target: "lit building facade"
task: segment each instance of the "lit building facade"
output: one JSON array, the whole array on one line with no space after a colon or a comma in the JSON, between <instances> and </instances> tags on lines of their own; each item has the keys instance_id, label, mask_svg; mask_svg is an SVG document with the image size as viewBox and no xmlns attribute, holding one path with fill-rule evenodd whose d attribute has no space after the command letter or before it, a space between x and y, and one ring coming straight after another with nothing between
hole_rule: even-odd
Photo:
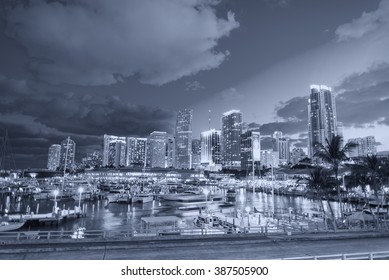
<instances>
[{"instance_id":1,"label":"lit building facade","mask_svg":"<svg viewBox=\"0 0 389 280\"><path fill-rule=\"evenodd\" d=\"M165 168L166 166L166 151L167 133L165 132L155 131L150 134L149 138L150 166L153 168Z\"/></svg>"},{"instance_id":2,"label":"lit building facade","mask_svg":"<svg viewBox=\"0 0 389 280\"><path fill-rule=\"evenodd\" d=\"M217 165L215 164L220 165L221 163L221 140L220 142L221 135L221 131L219 130L212 129L208 131L201 132L200 136L201 146L201 165L206 166Z\"/></svg>"},{"instance_id":3,"label":"lit building facade","mask_svg":"<svg viewBox=\"0 0 389 280\"><path fill-rule=\"evenodd\" d=\"M377 153L377 145L374 136L368 136L366 137L349 139L348 142L351 142L357 144L357 146L349 150L349 157L353 158L354 157L366 157L367 155L371 156L372 155L376 155Z\"/></svg>"},{"instance_id":4,"label":"lit building facade","mask_svg":"<svg viewBox=\"0 0 389 280\"><path fill-rule=\"evenodd\" d=\"M54 144L49 147L48 156L47 169L52 170L56 170L60 165L61 147L62 146L58 144Z\"/></svg>"},{"instance_id":5,"label":"lit building facade","mask_svg":"<svg viewBox=\"0 0 389 280\"><path fill-rule=\"evenodd\" d=\"M238 110L231 110L224 113L221 120L222 124L221 134L222 162L224 169L233 169L240 170L241 166L241 157L240 153L241 147L242 121L242 113Z\"/></svg>"},{"instance_id":6,"label":"lit building facade","mask_svg":"<svg viewBox=\"0 0 389 280\"><path fill-rule=\"evenodd\" d=\"M126 166L141 166L143 167L145 163L146 153L146 148L147 138L126 137L126 147L127 145L126 152Z\"/></svg>"},{"instance_id":7,"label":"lit building facade","mask_svg":"<svg viewBox=\"0 0 389 280\"><path fill-rule=\"evenodd\" d=\"M75 158L76 144L69 136L68 138L62 141L61 144L61 151L60 162L60 166L65 167L67 168L65 169L71 168L75 166Z\"/></svg>"},{"instance_id":8,"label":"lit building facade","mask_svg":"<svg viewBox=\"0 0 389 280\"><path fill-rule=\"evenodd\" d=\"M259 169L261 151L260 140L260 132L256 131L247 131L241 135L241 170L245 170L248 173L253 171L253 166L256 171ZM253 165L254 162L254 167Z\"/></svg>"},{"instance_id":9,"label":"lit building facade","mask_svg":"<svg viewBox=\"0 0 389 280\"><path fill-rule=\"evenodd\" d=\"M201 140L199 139L192 139L192 168L197 169L200 167L201 163Z\"/></svg>"},{"instance_id":10,"label":"lit building facade","mask_svg":"<svg viewBox=\"0 0 389 280\"><path fill-rule=\"evenodd\" d=\"M104 166L112 166L117 167L126 165L126 137L122 137L111 135L104 135L103 159L102 163L103 165Z\"/></svg>"},{"instance_id":11,"label":"lit building facade","mask_svg":"<svg viewBox=\"0 0 389 280\"><path fill-rule=\"evenodd\" d=\"M173 135L169 135L167 136L166 149L166 167L169 168L175 167L176 165L175 163L176 159L175 152L176 154L175 141L175 137L171 136Z\"/></svg>"},{"instance_id":12,"label":"lit building facade","mask_svg":"<svg viewBox=\"0 0 389 280\"><path fill-rule=\"evenodd\" d=\"M191 169L192 142L192 126L193 110L189 109L183 109L178 112L176 123L175 146L176 168L181 169Z\"/></svg>"},{"instance_id":13,"label":"lit building facade","mask_svg":"<svg viewBox=\"0 0 389 280\"><path fill-rule=\"evenodd\" d=\"M312 158L318 150L318 144L326 145L326 139L330 140L337 135L338 131L337 118L336 109L335 98L332 92L331 88L323 85L311 85L311 90L310 97L308 101L308 136L309 140L308 149L309 156Z\"/></svg>"}]
</instances>

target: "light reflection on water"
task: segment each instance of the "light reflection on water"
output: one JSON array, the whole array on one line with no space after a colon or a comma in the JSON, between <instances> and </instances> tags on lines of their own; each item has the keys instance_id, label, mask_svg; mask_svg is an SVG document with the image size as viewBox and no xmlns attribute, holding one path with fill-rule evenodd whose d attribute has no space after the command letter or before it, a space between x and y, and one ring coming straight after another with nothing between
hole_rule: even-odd
<instances>
[{"instance_id":1,"label":"light reflection on water","mask_svg":"<svg viewBox=\"0 0 389 280\"><path fill-rule=\"evenodd\" d=\"M133 205L112 203L108 204L105 200L90 202L83 202L82 205L87 213L85 217L77 219L70 219L57 225L52 225L48 224L44 225L36 226L27 225L20 230L69 230L73 230L78 227L84 227L88 230L120 230L139 231L141 226L141 218L153 216L180 216L189 226L198 214L198 210L191 210L187 211L177 210L166 206L157 201L144 204L137 204ZM321 209L321 202L302 197L298 197L274 195L263 193L256 193L248 192L244 189L239 189L236 199L235 206L229 209L222 210L227 215L235 216L239 213L244 213L249 208L251 212L258 211L262 213L287 213L291 210L300 213L305 212L311 209ZM10 197L6 197L1 200L0 209L0 213L7 209L11 212L25 211L28 206L32 212L47 213L51 212L55 201L47 200L34 201L33 199L22 199L19 203ZM79 204L77 201L60 201L57 205L63 209L72 209ZM337 202L331 202L334 213L338 216L339 210ZM225 196L225 191L220 191L215 193ZM327 202L323 202L325 210L328 211Z\"/></svg>"}]
</instances>

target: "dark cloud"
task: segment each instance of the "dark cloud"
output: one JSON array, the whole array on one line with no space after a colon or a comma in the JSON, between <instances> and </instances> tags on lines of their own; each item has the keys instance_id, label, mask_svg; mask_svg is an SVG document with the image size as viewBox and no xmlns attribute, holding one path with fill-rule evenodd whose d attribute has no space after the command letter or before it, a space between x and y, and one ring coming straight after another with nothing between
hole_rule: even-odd
<instances>
[{"instance_id":1,"label":"dark cloud","mask_svg":"<svg viewBox=\"0 0 389 280\"><path fill-rule=\"evenodd\" d=\"M344 127L374 127L375 123L389 125L389 64L379 64L371 68L366 72L357 74L353 74L345 78L334 90L336 97L337 115L338 121L342 122ZM307 130L308 114L307 106L308 102L308 96L303 97L296 97L281 103L276 108L276 115L285 121L278 123L270 123L262 126L263 132L269 135L272 130L280 130L287 134L303 133Z\"/></svg>"},{"instance_id":2,"label":"dark cloud","mask_svg":"<svg viewBox=\"0 0 389 280\"><path fill-rule=\"evenodd\" d=\"M218 67L229 54L227 50L215 51L219 39L229 35L230 31L238 27L239 23L235 21L233 13L228 12L225 18L217 18L214 7L219 1L209 0L198 0L178 1L164 0L154 1L150 0L134 1L121 0L109 1L104 0L84 1L79 0L55 1L34 0L18 2L9 6L6 13L7 35L21 43L26 49L32 60L29 67L39 78L54 84L67 83L81 85L105 85L121 82L125 77L136 76L142 83L159 85L195 74L200 71Z\"/></svg>"},{"instance_id":3,"label":"dark cloud","mask_svg":"<svg viewBox=\"0 0 389 280\"><path fill-rule=\"evenodd\" d=\"M135 105L124 101L118 96L108 96L67 92L42 92L31 88L28 83L22 80L9 79L0 74L0 88L2 97L0 101L1 112L0 117L0 128L7 129L13 148L13 157L21 168L28 167L46 167L48 147L52 144L59 143L68 136L76 141L78 158L96 149L101 150L103 134L110 134L122 136L137 136L141 137L149 135L153 130L165 131L169 133L173 133L173 120L175 116L175 112L160 108L141 105ZM28 154L37 155L34 161L29 161ZM5 135L5 131L1 131L1 136Z\"/></svg>"},{"instance_id":4,"label":"dark cloud","mask_svg":"<svg viewBox=\"0 0 389 280\"><path fill-rule=\"evenodd\" d=\"M338 120L343 122L345 127L350 126L360 127L371 126L377 123L389 125L389 112L387 108L389 108L389 64L380 64L366 72L359 74L354 74L345 79L335 90L342 92L337 97L337 104Z\"/></svg>"},{"instance_id":5,"label":"dark cloud","mask_svg":"<svg viewBox=\"0 0 389 280\"><path fill-rule=\"evenodd\" d=\"M272 135L277 129L277 131L281 131L286 135L291 135L307 130L307 122L305 121L284 121L282 122L276 122L268 123L261 125L260 130L261 135Z\"/></svg>"},{"instance_id":6,"label":"dark cloud","mask_svg":"<svg viewBox=\"0 0 389 280\"><path fill-rule=\"evenodd\" d=\"M289 100L285 102L280 102L280 103L276 108L276 115L284 120L292 121L298 121L305 120L308 118L307 117L308 96L304 97L296 97Z\"/></svg>"}]
</instances>

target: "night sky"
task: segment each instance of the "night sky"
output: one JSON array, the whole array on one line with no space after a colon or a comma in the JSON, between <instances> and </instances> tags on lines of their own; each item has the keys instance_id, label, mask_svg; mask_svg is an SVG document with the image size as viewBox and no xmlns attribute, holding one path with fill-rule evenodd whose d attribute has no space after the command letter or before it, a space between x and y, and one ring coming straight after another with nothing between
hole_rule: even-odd
<instances>
[{"instance_id":1,"label":"night sky","mask_svg":"<svg viewBox=\"0 0 389 280\"><path fill-rule=\"evenodd\" d=\"M208 129L210 115L212 128L220 128L221 113L232 109L241 109L245 124L260 124L265 147L267 138L276 130L283 131L296 147L307 147L307 100L310 84L322 84L332 87L337 99L338 121L343 122L345 139L373 135L379 143L378 151L389 150L389 0L247 0L243 1L221 0L109 0L46 0L3 0L0 5L0 136L9 135L11 168L46 167L49 145L59 143L69 135L77 143L76 156L80 160L88 152L102 150L103 134L144 137L155 130L173 133L177 110L188 107L194 109L193 122L193 138L199 138L200 132Z\"/></svg>"}]
</instances>

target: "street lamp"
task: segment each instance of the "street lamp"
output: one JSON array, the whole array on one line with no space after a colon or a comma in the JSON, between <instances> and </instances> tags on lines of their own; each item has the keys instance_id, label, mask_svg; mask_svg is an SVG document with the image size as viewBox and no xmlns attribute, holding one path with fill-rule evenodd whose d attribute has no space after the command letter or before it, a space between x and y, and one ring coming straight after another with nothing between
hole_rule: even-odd
<instances>
[{"instance_id":1,"label":"street lamp","mask_svg":"<svg viewBox=\"0 0 389 280\"><path fill-rule=\"evenodd\" d=\"M207 201L207 197L210 191L206 188L204 189L203 190L203 194L204 192L206 203Z\"/></svg>"},{"instance_id":2,"label":"street lamp","mask_svg":"<svg viewBox=\"0 0 389 280\"><path fill-rule=\"evenodd\" d=\"M78 190L79 194L79 205L78 206L80 210L81 202L81 197L83 190L83 189L81 186Z\"/></svg>"},{"instance_id":3,"label":"street lamp","mask_svg":"<svg viewBox=\"0 0 389 280\"><path fill-rule=\"evenodd\" d=\"M54 211L56 214L57 210L57 196L59 193L59 192L57 189L53 191L54 197Z\"/></svg>"},{"instance_id":4,"label":"street lamp","mask_svg":"<svg viewBox=\"0 0 389 280\"><path fill-rule=\"evenodd\" d=\"M250 206L246 206L245 209L245 210L247 213L248 228L249 226L250 228L250 214L249 214L251 209Z\"/></svg>"}]
</instances>

